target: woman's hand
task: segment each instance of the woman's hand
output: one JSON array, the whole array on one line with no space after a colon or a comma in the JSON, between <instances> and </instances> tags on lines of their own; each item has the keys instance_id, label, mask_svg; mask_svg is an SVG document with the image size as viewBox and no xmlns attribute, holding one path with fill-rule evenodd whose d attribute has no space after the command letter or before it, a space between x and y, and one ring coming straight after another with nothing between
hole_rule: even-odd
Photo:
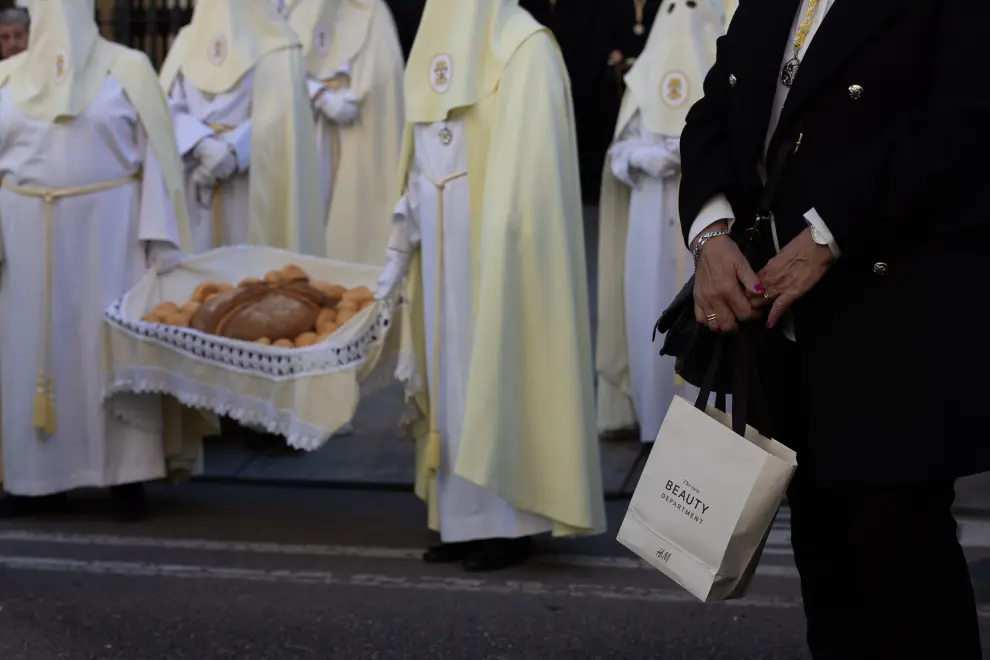
<instances>
[{"instance_id":1,"label":"woman's hand","mask_svg":"<svg viewBox=\"0 0 990 660\"><path fill-rule=\"evenodd\" d=\"M829 247L814 243L810 228L804 230L781 250L758 274L759 280L764 286L773 303L768 317L767 328L774 327L786 311L799 299L814 287L829 269L834 260L833 254Z\"/></svg>"},{"instance_id":2,"label":"woman's hand","mask_svg":"<svg viewBox=\"0 0 990 660\"><path fill-rule=\"evenodd\" d=\"M703 246L696 271L694 294L696 320L714 331L729 333L737 330L739 322L749 321L759 315L761 309L767 302L760 281L749 265L736 243L728 236L718 236L711 239ZM704 233L726 227L723 223L710 226Z\"/></svg>"}]
</instances>

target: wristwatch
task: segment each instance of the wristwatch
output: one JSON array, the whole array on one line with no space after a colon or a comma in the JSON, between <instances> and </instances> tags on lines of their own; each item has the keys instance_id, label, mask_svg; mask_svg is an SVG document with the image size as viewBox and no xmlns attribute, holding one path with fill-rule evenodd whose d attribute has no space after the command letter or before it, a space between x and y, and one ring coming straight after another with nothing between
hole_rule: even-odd
<instances>
[{"instance_id":1,"label":"wristwatch","mask_svg":"<svg viewBox=\"0 0 990 660\"><path fill-rule=\"evenodd\" d=\"M827 239L815 225L809 225L810 230L812 239L814 243L820 246L826 247L830 247Z\"/></svg>"}]
</instances>

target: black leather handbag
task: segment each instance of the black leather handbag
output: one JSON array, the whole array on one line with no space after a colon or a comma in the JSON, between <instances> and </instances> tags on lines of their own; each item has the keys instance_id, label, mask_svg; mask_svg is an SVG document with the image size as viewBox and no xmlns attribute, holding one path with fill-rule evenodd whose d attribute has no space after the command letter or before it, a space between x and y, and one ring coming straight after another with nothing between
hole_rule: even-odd
<instances>
[{"instance_id":1,"label":"black leather handbag","mask_svg":"<svg viewBox=\"0 0 990 660\"><path fill-rule=\"evenodd\" d=\"M740 410L740 420L744 420L747 402L739 400L741 394L749 391L749 385L739 382L741 377L749 377L751 371L748 367L755 353L753 341L763 327L754 327L753 323L743 324L738 333L731 335L720 334L697 322L694 311L694 290L695 278L693 274L655 324L653 338L654 343L659 333L665 336L660 354L675 357L675 372L687 382L701 389L707 401L707 392L716 392L716 405L724 411L726 393L734 393L733 412L733 427L737 425L736 409ZM797 137L783 142L771 167L759 201L758 209L753 224L742 232L734 231L732 237L739 245L748 262L754 265L757 254L760 232L770 230L772 204L787 160L800 147L801 133L796 131ZM741 434L746 427L742 421L742 429L734 429ZM737 355L741 351L747 355Z\"/></svg>"}]
</instances>

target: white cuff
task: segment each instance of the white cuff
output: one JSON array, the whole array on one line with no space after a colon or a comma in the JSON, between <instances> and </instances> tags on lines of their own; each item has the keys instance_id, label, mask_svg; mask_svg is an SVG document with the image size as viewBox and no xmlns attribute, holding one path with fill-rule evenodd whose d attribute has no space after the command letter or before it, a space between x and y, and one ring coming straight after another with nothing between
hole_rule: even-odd
<instances>
[{"instance_id":1,"label":"white cuff","mask_svg":"<svg viewBox=\"0 0 990 660\"><path fill-rule=\"evenodd\" d=\"M721 194L717 194L708 201L701 210L692 224L688 234L688 245L693 244L696 239L711 225L722 220L728 220L730 230L735 220L732 208L725 196Z\"/></svg>"},{"instance_id":2,"label":"white cuff","mask_svg":"<svg viewBox=\"0 0 990 660\"><path fill-rule=\"evenodd\" d=\"M187 113L175 113L173 123L179 154L184 157L190 153L203 139L214 135L214 131L202 121Z\"/></svg>"},{"instance_id":3,"label":"white cuff","mask_svg":"<svg viewBox=\"0 0 990 660\"><path fill-rule=\"evenodd\" d=\"M320 93L324 90L324 86L321 80L314 79L309 76L306 80L306 84L307 90L310 100L315 102Z\"/></svg>"},{"instance_id":4,"label":"white cuff","mask_svg":"<svg viewBox=\"0 0 990 660\"><path fill-rule=\"evenodd\" d=\"M818 212L813 207L803 215L809 226L813 227L826 239L828 246L836 259L839 259L841 252L832 234L824 221Z\"/></svg>"}]
</instances>

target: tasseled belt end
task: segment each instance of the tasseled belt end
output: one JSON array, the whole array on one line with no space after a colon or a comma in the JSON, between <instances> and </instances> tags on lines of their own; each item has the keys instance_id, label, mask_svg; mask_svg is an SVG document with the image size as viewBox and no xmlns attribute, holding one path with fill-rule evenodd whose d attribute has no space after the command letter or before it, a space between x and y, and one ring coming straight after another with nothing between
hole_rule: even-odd
<instances>
[{"instance_id":1,"label":"tasseled belt end","mask_svg":"<svg viewBox=\"0 0 990 660\"><path fill-rule=\"evenodd\" d=\"M440 435L439 430L435 430L431 429L429 432L426 453L427 468L434 474L439 468L440 464Z\"/></svg>"},{"instance_id":2,"label":"tasseled belt end","mask_svg":"<svg viewBox=\"0 0 990 660\"><path fill-rule=\"evenodd\" d=\"M33 405L32 415L33 427L49 436L54 435L56 431L56 411L54 397L54 387L50 380L46 382L43 375L39 373Z\"/></svg>"}]
</instances>

